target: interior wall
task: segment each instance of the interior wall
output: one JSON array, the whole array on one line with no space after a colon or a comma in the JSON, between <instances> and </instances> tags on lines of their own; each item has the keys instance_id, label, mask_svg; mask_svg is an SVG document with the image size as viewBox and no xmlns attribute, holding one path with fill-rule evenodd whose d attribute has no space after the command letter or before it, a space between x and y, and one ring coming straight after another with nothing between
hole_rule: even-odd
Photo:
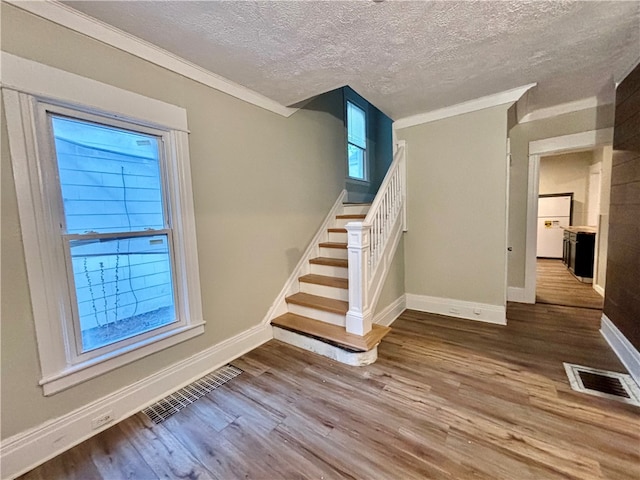
<instances>
[{"instance_id":1,"label":"interior wall","mask_svg":"<svg viewBox=\"0 0 640 480\"><path fill-rule=\"evenodd\" d=\"M542 157L540 161L539 178L539 194L573 193L572 213L573 212L571 225L580 226L587 226L587 204L590 168L593 161L593 152L587 151Z\"/></svg>"},{"instance_id":2,"label":"interior wall","mask_svg":"<svg viewBox=\"0 0 640 480\"><path fill-rule=\"evenodd\" d=\"M191 133L189 139L202 296L206 330L204 334L49 397L44 397L38 384L40 373L12 170L7 143L6 120L2 116L2 234L1 357L2 407L1 434L3 439L67 413L193 355L260 323L343 187L345 171L344 150L343 102L341 95L329 94L318 99L287 119L244 102L28 13L1 2L1 50L32 60L186 108Z\"/></svg>"},{"instance_id":3,"label":"interior wall","mask_svg":"<svg viewBox=\"0 0 640 480\"><path fill-rule=\"evenodd\" d=\"M530 122L521 123L513 127L509 132L511 143L512 164L510 169L509 214L509 235L508 244L513 250L509 253L508 266L508 286L523 288L525 282L527 203L529 156L529 142L542 139L613 127L614 105L604 105L596 108L588 109Z\"/></svg>"},{"instance_id":4,"label":"interior wall","mask_svg":"<svg viewBox=\"0 0 640 480\"><path fill-rule=\"evenodd\" d=\"M640 159L640 72L640 65L637 65L616 89L616 108L611 181L609 234L608 240L607 283L604 307L604 313L635 348L640 352L640 241Z\"/></svg>"},{"instance_id":5,"label":"interior wall","mask_svg":"<svg viewBox=\"0 0 640 480\"><path fill-rule=\"evenodd\" d=\"M407 141L408 183L407 220L409 229L405 236L405 283L406 293L505 306L506 199L507 171L507 104L399 130L396 136Z\"/></svg>"},{"instance_id":6,"label":"interior wall","mask_svg":"<svg viewBox=\"0 0 640 480\"><path fill-rule=\"evenodd\" d=\"M405 294L405 275L404 252L404 238L401 238L393 259L389 267L389 270L374 313L374 317L399 298Z\"/></svg>"}]
</instances>

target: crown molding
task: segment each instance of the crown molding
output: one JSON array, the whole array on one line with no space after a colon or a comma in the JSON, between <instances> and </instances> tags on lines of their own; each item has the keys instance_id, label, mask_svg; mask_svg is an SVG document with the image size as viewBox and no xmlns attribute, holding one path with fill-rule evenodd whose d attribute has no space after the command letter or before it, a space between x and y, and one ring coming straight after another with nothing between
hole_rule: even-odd
<instances>
[{"instance_id":1,"label":"crown molding","mask_svg":"<svg viewBox=\"0 0 640 480\"><path fill-rule=\"evenodd\" d=\"M87 36L174 72L202 84L269 111L288 118L299 109L289 108L244 86L240 85L190 62L161 48L89 16L55 0L47 0L31 2L27 2L16 0L2 0L18 8Z\"/></svg>"},{"instance_id":2,"label":"crown molding","mask_svg":"<svg viewBox=\"0 0 640 480\"><path fill-rule=\"evenodd\" d=\"M588 109L610 104L611 103L600 103L597 97L592 97L556 105L555 106L538 109L528 113L517 123L521 124L544 119Z\"/></svg>"},{"instance_id":3,"label":"crown molding","mask_svg":"<svg viewBox=\"0 0 640 480\"><path fill-rule=\"evenodd\" d=\"M402 118L394 122L394 129L401 129L450 117L509 103L515 102L530 89L536 86L536 82L505 91L450 106L427 112Z\"/></svg>"}]
</instances>

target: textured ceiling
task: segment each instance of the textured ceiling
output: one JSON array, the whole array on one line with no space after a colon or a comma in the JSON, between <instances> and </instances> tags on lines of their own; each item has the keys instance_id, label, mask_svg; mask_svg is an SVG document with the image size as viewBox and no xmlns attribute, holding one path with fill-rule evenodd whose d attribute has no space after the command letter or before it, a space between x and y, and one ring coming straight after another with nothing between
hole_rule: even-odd
<instances>
[{"instance_id":1,"label":"textured ceiling","mask_svg":"<svg viewBox=\"0 0 640 480\"><path fill-rule=\"evenodd\" d=\"M79 1L63 2L74 8L167 50L204 68L288 106L343 85L349 85L394 119L425 112L535 82L539 85L529 98L530 108L539 108L598 95L610 101L612 77L617 80L640 56L640 2L491 1L473 2L443 1L439 2L361 1L152 1Z\"/></svg>"}]
</instances>

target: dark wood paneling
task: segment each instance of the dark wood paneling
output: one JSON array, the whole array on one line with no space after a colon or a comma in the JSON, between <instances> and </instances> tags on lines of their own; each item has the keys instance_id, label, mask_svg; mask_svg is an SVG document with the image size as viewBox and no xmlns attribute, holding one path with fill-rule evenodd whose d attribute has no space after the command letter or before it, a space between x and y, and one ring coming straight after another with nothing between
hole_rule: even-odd
<instances>
[{"instance_id":1,"label":"dark wood paneling","mask_svg":"<svg viewBox=\"0 0 640 480\"><path fill-rule=\"evenodd\" d=\"M632 150L636 151L640 145L640 111L638 111L625 120L615 124L614 137L614 145L621 150ZM635 144L635 148L620 148L619 146L624 144L633 147ZM634 96L626 103L632 103L630 102L636 98ZM640 91L636 94L640 96ZM615 120L618 121L617 115Z\"/></svg>"},{"instance_id":2,"label":"dark wood paneling","mask_svg":"<svg viewBox=\"0 0 640 480\"><path fill-rule=\"evenodd\" d=\"M616 110L618 110L618 106L626 102L626 101L640 90L640 70L637 65L636 68L630 73L627 76L621 83L616 90Z\"/></svg>"},{"instance_id":3,"label":"dark wood paneling","mask_svg":"<svg viewBox=\"0 0 640 480\"><path fill-rule=\"evenodd\" d=\"M270 341L233 362L245 372L157 426L137 414L25 475L22 480L105 479L305 479L412 479L541 480L637 480L640 476L640 417L635 406L571 391L562 361L619 371L623 368L598 331L601 312L596 310L548 305L509 304L507 327L410 311L405 311L379 346L379 359L374 365L353 368L276 341Z\"/></svg>"},{"instance_id":4,"label":"dark wood paneling","mask_svg":"<svg viewBox=\"0 0 640 480\"><path fill-rule=\"evenodd\" d=\"M619 86L616 92L616 110L614 134L614 149L609 227L606 294L604 312L630 342L640 351L640 64L627 77Z\"/></svg>"}]
</instances>

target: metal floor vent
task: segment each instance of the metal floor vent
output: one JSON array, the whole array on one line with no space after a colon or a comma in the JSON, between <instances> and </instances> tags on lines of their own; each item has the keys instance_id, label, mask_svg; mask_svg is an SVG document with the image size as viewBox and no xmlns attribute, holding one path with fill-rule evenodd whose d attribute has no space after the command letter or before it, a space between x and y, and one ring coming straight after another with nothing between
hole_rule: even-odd
<instances>
[{"instance_id":1,"label":"metal floor vent","mask_svg":"<svg viewBox=\"0 0 640 480\"><path fill-rule=\"evenodd\" d=\"M613 399L637 406L640 406L640 389L630 375L610 371L600 370L574 364L564 363L565 370L567 374L572 389L576 391L606 398Z\"/></svg>"},{"instance_id":2,"label":"metal floor vent","mask_svg":"<svg viewBox=\"0 0 640 480\"><path fill-rule=\"evenodd\" d=\"M227 365L205 376L182 388L159 401L142 410L155 424L159 424L168 418L207 394L216 388L226 383L243 372L242 370L231 365Z\"/></svg>"}]
</instances>

